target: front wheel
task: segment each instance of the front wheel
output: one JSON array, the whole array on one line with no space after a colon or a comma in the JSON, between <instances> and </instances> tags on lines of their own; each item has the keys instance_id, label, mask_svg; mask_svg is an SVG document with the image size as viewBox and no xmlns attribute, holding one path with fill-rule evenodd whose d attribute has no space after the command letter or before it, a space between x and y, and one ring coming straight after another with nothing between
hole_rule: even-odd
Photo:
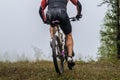
<instances>
[{"instance_id":1,"label":"front wheel","mask_svg":"<svg viewBox=\"0 0 120 80\"><path fill-rule=\"evenodd\" d=\"M61 47L59 38L56 36L54 36L51 44L52 46L52 53L54 65L56 72L61 74L62 72L63 74L64 68L64 59L62 55L61 54Z\"/></svg>"}]
</instances>

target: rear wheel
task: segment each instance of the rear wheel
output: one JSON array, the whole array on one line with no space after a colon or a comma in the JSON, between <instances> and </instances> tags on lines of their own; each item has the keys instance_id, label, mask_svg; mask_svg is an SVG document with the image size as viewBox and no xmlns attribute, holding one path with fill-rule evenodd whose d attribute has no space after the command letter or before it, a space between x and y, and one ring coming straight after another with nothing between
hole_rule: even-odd
<instances>
[{"instance_id":1,"label":"rear wheel","mask_svg":"<svg viewBox=\"0 0 120 80\"><path fill-rule=\"evenodd\" d=\"M61 55L61 47L59 39L57 36L54 36L52 42L52 47L53 59L54 65L56 72L61 74L62 72L63 74L64 68L64 56Z\"/></svg>"}]
</instances>

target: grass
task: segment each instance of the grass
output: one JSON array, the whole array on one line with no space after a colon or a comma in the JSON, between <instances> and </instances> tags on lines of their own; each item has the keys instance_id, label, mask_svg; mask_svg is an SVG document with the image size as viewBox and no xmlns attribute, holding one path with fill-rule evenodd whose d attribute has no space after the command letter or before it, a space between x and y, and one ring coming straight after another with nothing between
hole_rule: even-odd
<instances>
[{"instance_id":1,"label":"grass","mask_svg":"<svg viewBox=\"0 0 120 80\"><path fill-rule=\"evenodd\" d=\"M76 67L75 65L74 70L70 70L67 68L67 64L64 66L66 66L65 68L65 72L61 75L57 74L54 69L53 63L51 62L46 61L42 61L32 62L25 61L23 62L16 62L12 63L8 62L0 62L0 80L120 80L120 61L108 62L109 61L90 62L84 63L86 62L76 62Z\"/></svg>"}]
</instances>

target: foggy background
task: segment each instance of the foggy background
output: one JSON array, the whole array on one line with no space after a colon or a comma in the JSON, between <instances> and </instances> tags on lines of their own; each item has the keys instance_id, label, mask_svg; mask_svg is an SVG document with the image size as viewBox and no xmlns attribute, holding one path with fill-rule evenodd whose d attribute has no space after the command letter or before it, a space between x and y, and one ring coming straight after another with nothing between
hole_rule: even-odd
<instances>
[{"instance_id":1,"label":"foggy background","mask_svg":"<svg viewBox=\"0 0 120 80\"><path fill-rule=\"evenodd\" d=\"M36 58L50 60L52 59L51 53L51 49L49 45L50 38L49 31L49 26L43 23L40 17L38 12L39 10L41 0L1 0L0 3L0 60L4 61L7 60L11 61L15 61L19 59L27 59L32 61L36 59ZM103 20L107 7L104 5L101 7L96 6L99 5L101 2L101 0L79 0L81 3L83 8L82 12L83 16L82 19L79 20L81 21L71 22L73 31L72 34L73 34L74 42L75 59L77 59L81 58L84 60L91 58L95 60L97 59L97 52L100 45L100 36L99 32L103 23ZM76 16L76 7L69 1L67 8L67 13L68 11L69 16Z\"/></svg>"}]
</instances>

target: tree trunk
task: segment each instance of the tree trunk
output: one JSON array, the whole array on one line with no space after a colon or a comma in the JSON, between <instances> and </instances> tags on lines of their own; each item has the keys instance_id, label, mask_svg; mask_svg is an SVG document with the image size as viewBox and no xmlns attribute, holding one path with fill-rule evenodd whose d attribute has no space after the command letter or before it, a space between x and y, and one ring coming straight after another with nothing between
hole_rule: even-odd
<instances>
[{"instance_id":1,"label":"tree trunk","mask_svg":"<svg viewBox=\"0 0 120 80\"><path fill-rule=\"evenodd\" d=\"M120 58L120 19L119 21L120 17L119 19L120 15L120 9L119 5L120 7L119 0L117 0L116 5L117 3L117 56L119 60Z\"/></svg>"}]
</instances>

